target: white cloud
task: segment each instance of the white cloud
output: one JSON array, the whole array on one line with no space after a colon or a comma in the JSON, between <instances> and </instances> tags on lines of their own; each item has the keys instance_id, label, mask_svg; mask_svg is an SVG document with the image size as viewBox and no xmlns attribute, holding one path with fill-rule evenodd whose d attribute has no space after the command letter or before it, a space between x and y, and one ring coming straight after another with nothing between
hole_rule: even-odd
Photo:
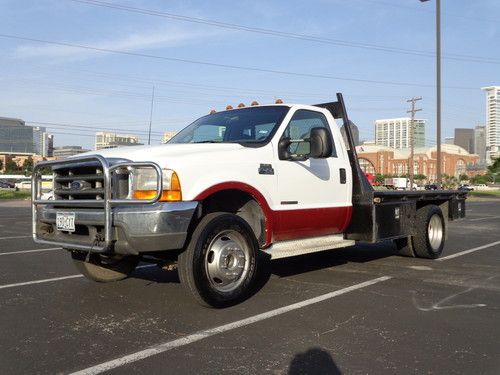
<instances>
[{"instance_id":1,"label":"white cloud","mask_svg":"<svg viewBox=\"0 0 500 375\"><path fill-rule=\"evenodd\" d=\"M198 43L208 37L216 37L221 32L214 32L186 31L179 29L170 29L151 32L133 33L122 38L88 41L68 41L69 44L75 44L103 49L117 50L130 52L149 49L169 48L187 44ZM16 58L40 58L63 59L84 59L103 53L96 51L75 47L61 45L41 44L28 44L17 47L15 51Z\"/></svg>"}]
</instances>

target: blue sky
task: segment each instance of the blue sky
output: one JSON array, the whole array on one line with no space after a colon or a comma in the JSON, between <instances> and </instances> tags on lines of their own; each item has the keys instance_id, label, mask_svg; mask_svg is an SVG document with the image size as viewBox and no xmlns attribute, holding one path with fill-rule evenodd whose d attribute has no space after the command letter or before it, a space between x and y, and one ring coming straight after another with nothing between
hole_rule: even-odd
<instances>
[{"instance_id":1,"label":"blue sky","mask_svg":"<svg viewBox=\"0 0 500 375\"><path fill-rule=\"evenodd\" d=\"M337 90L344 93L351 118L360 128L361 139L373 139L374 119L406 116L408 98L422 95L420 118L428 119L426 138L429 145L435 144L435 63L432 54L435 48L434 0L422 4L417 0L217 1L101 0L111 4L215 21L316 37L322 41L305 40L232 29L127 11L68 0L0 0L0 34L58 42L64 42L155 57L119 54L10 38L0 37L0 116L17 117L33 123L54 123L48 129L55 134L56 145L74 145L93 147L93 133L99 128L139 134L146 142L152 86L156 94L153 117L153 143L159 143L162 131L179 130L212 108L223 109L225 105L251 102L270 103L279 97L287 102L314 103L332 100ZM472 127L485 121L485 96L479 87L500 84L500 2L496 0L442 0L443 86L443 136L452 136L454 127ZM170 58L265 70L259 71L163 59ZM386 47L403 53L388 52Z\"/></svg>"}]
</instances>

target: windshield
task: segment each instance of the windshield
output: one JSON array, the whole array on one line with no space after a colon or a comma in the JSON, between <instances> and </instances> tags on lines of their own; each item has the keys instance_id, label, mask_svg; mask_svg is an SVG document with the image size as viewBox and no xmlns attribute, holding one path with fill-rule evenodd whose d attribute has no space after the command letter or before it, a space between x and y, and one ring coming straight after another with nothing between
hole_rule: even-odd
<instances>
[{"instance_id":1,"label":"windshield","mask_svg":"<svg viewBox=\"0 0 500 375\"><path fill-rule=\"evenodd\" d=\"M252 107L226 111L205 116L197 120L188 126L171 139L168 143L239 143L245 145L259 145L267 143L279 126L289 109L287 106L269 106L267 107Z\"/></svg>"}]
</instances>

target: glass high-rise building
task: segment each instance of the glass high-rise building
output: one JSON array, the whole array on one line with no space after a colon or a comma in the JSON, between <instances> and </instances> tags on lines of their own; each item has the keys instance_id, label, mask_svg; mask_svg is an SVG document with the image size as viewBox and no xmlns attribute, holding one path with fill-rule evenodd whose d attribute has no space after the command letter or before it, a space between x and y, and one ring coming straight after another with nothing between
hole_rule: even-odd
<instances>
[{"instance_id":1,"label":"glass high-rise building","mask_svg":"<svg viewBox=\"0 0 500 375\"><path fill-rule=\"evenodd\" d=\"M48 154L48 135L45 128L41 127L36 127L26 126L24 120L12 118L0 117L0 153L9 153L13 154L18 153L31 154L35 154L46 157Z\"/></svg>"},{"instance_id":2,"label":"glass high-rise building","mask_svg":"<svg viewBox=\"0 0 500 375\"><path fill-rule=\"evenodd\" d=\"M411 119L408 117L404 118L383 119L375 121L375 144L386 146L396 149L404 149L410 147L410 143L411 131L410 133ZM415 147L425 147L425 126L426 120L420 119L414 119L414 127Z\"/></svg>"},{"instance_id":3,"label":"glass high-rise building","mask_svg":"<svg viewBox=\"0 0 500 375\"><path fill-rule=\"evenodd\" d=\"M486 138L487 160L490 163L491 159L500 157L500 86L491 86L489 87L483 87L482 90L486 91Z\"/></svg>"}]
</instances>

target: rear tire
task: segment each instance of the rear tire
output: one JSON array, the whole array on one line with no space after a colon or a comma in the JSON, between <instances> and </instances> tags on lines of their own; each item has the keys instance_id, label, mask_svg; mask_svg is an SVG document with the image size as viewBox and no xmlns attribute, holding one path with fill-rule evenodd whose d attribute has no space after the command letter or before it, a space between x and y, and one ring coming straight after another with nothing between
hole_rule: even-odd
<instances>
[{"instance_id":1,"label":"rear tire","mask_svg":"<svg viewBox=\"0 0 500 375\"><path fill-rule=\"evenodd\" d=\"M117 256L109 257L98 254L90 254L89 261L86 261L87 253L79 251L71 251L71 255L75 266L82 275L91 280L99 282L112 282L124 279L132 273L136 267L139 261L139 257L135 256Z\"/></svg>"},{"instance_id":2,"label":"rear tire","mask_svg":"<svg viewBox=\"0 0 500 375\"><path fill-rule=\"evenodd\" d=\"M445 221L441 209L435 205L428 205L417 210L416 221L416 234L413 238L413 249L417 257L422 258L436 259L442 254L445 241Z\"/></svg>"},{"instance_id":3,"label":"rear tire","mask_svg":"<svg viewBox=\"0 0 500 375\"><path fill-rule=\"evenodd\" d=\"M202 218L193 233L187 248L178 258L178 270L181 283L201 305L220 308L236 304L249 296L256 284L257 268L257 256L259 249L259 245L251 228L245 220L233 214L220 212L209 214Z\"/></svg>"}]
</instances>

